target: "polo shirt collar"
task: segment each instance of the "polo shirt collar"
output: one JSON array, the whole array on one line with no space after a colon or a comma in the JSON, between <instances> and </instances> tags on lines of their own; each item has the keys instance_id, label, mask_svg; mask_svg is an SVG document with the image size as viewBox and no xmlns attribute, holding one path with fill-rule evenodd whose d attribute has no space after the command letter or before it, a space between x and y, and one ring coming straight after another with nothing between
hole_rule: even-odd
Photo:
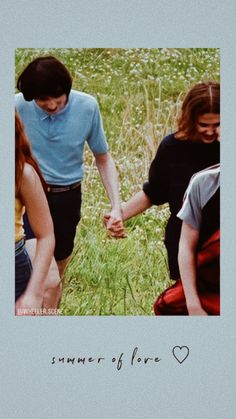
<instances>
[{"instance_id":1,"label":"polo shirt collar","mask_svg":"<svg viewBox=\"0 0 236 419\"><path fill-rule=\"evenodd\" d=\"M39 107L35 101L34 99L33 102L33 103L37 113L42 121L53 116L53 118L62 119L62 118L64 114L67 110L70 104L70 95L68 99L68 100L64 108L59 112L55 114L49 114L40 107Z\"/></svg>"}]
</instances>

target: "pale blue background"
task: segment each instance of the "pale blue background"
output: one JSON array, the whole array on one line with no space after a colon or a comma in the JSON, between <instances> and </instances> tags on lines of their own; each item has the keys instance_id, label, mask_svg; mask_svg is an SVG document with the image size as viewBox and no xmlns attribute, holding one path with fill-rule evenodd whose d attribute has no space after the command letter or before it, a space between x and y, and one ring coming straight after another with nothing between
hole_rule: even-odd
<instances>
[{"instance_id":1,"label":"pale blue background","mask_svg":"<svg viewBox=\"0 0 236 419\"><path fill-rule=\"evenodd\" d=\"M2 411L0 416L6 419L72 419L76 418L87 419L234 419L236 410L235 315L236 265L235 251L236 245L236 163L236 140L235 95L236 89L236 38L235 27L236 3L232 0L164 1L104 0L98 1L7 0L1 1L0 50L0 124L1 128L0 143L0 278L1 282L0 301L0 351ZM13 234L14 152L13 105L14 77L14 51L16 47L213 47L221 47L223 145L222 146L222 316L218 318L176 318L133 317L115 318L111 317L15 318L13 314L14 274ZM143 355L160 356L163 360L157 365L130 367L127 362L119 372L109 361L101 365L77 366L50 365L51 357L55 355L104 355L107 359L124 352L127 357L136 345ZM190 355L181 366L173 357L171 351L174 345L189 345Z\"/></svg>"}]
</instances>

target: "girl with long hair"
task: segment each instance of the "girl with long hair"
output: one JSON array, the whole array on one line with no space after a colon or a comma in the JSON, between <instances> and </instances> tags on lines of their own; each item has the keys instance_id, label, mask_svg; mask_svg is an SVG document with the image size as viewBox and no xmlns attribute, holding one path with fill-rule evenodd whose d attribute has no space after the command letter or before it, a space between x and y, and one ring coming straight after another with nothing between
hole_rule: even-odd
<instances>
[{"instance_id":1,"label":"girl with long hair","mask_svg":"<svg viewBox=\"0 0 236 419\"><path fill-rule=\"evenodd\" d=\"M45 184L37 163L32 154L28 140L24 130L24 125L15 111L15 289L16 315L28 315L41 314L40 309L42 308L45 289L45 284L48 272L53 256L55 242L52 222L44 190ZM33 230L37 240L37 244L34 258L32 264L25 246L22 216L26 209Z\"/></svg>"},{"instance_id":2,"label":"girl with long hair","mask_svg":"<svg viewBox=\"0 0 236 419\"><path fill-rule=\"evenodd\" d=\"M182 222L177 216L182 204L185 191L193 174L215 164L219 163L219 153L220 151L218 130L220 125L220 86L219 82L210 81L199 83L193 86L191 90L187 93L183 101L180 115L177 121L177 131L169 135L163 139L159 146L155 157L150 166L148 181L144 183L143 189L122 205L123 220L126 220L136 215L141 213L153 205L161 205L168 202L171 214L166 227L165 236L165 243L167 251L170 276L171 280L178 280L180 276L178 262L178 248ZM119 237L119 224L114 224L109 228L113 236ZM109 219L109 213L103 218L106 224Z\"/></svg>"}]
</instances>

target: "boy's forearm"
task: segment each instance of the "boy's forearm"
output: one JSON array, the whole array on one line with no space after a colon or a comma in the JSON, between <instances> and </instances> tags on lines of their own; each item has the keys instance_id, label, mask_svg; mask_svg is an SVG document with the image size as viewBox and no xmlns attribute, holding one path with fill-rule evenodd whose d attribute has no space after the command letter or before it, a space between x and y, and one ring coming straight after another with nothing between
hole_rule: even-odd
<instances>
[{"instance_id":1,"label":"boy's forearm","mask_svg":"<svg viewBox=\"0 0 236 419\"><path fill-rule=\"evenodd\" d=\"M97 168L98 168L102 181L108 197L110 201L111 205L113 211L117 211L120 215L121 210L121 206L120 202L118 182L118 177L115 165L113 159L109 153L106 153L102 155L97 155L95 156Z\"/></svg>"}]
</instances>

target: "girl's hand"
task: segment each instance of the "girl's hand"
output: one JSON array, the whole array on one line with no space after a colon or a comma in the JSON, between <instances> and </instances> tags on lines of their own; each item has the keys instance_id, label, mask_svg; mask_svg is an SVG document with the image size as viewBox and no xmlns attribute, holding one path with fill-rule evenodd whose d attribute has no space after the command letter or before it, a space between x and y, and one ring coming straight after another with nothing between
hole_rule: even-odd
<instances>
[{"instance_id":1,"label":"girl's hand","mask_svg":"<svg viewBox=\"0 0 236 419\"><path fill-rule=\"evenodd\" d=\"M22 315L26 316L35 315L40 315L40 309L42 308L43 302L43 295L38 295L40 296L25 291L17 300L15 306L15 311L16 315Z\"/></svg>"},{"instance_id":2,"label":"girl's hand","mask_svg":"<svg viewBox=\"0 0 236 419\"><path fill-rule=\"evenodd\" d=\"M114 218L111 212L110 214L105 214L103 220L105 226L108 232L112 237L119 238L124 238L127 236L126 235L122 219L120 218Z\"/></svg>"}]
</instances>

